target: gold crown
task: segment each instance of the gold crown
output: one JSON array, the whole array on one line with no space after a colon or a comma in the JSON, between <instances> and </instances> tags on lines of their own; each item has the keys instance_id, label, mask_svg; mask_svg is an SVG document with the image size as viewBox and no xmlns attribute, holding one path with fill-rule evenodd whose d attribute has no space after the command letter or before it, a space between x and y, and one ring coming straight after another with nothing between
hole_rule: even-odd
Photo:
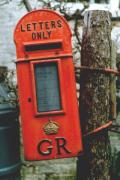
<instances>
[{"instance_id":1,"label":"gold crown","mask_svg":"<svg viewBox=\"0 0 120 180\"><path fill-rule=\"evenodd\" d=\"M50 120L49 121L47 124L46 123L44 127L43 127L45 134L49 135L53 134L57 134L59 129L59 128L58 124Z\"/></svg>"}]
</instances>

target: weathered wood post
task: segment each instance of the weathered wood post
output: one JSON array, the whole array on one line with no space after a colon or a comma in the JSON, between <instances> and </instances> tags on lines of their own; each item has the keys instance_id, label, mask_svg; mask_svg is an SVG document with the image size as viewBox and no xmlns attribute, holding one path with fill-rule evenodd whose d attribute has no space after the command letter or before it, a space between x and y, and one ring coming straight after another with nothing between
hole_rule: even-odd
<instances>
[{"instance_id":1,"label":"weathered wood post","mask_svg":"<svg viewBox=\"0 0 120 180\"><path fill-rule=\"evenodd\" d=\"M110 117L111 119L116 120L116 115L117 117L116 112L117 112L116 107L116 75L111 75L110 82ZM111 68L115 70L117 69L116 66L116 60L117 50L116 45L114 41L112 41L111 56Z\"/></svg>"},{"instance_id":2,"label":"weathered wood post","mask_svg":"<svg viewBox=\"0 0 120 180\"><path fill-rule=\"evenodd\" d=\"M77 179L80 180L109 180L110 178L109 170L110 150L110 145L107 128L110 125L109 120L109 111L110 107L109 102L110 86L110 82L109 75L104 73L104 68L110 68L111 50L111 25L110 14L108 11L98 10L88 11L85 13L84 20L83 36L81 54L81 64L80 89L80 102L79 100L80 108L80 113L82 128L84 148L84 155L79 158L78 162Z\"/></svg>"}]
</instances>

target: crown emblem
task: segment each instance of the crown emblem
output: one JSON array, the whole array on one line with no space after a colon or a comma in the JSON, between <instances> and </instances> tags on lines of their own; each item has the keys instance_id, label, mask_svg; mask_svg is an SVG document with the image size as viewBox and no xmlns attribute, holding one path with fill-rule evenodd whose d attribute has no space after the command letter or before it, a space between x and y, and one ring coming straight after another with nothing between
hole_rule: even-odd
<instances>
[{"instance_id":1,"label":"crown emblem","mask_svg":"<svg viewBox=\"0 0 120 180\"><path fill-rule=\"evenodd\" d=\"M47 124L46 123L44 127L43 127L45 134L49 135L53 134L57 134L59 129L59 125L51 120L50 118L49 121Z\"/></svg>"}]
</instances>

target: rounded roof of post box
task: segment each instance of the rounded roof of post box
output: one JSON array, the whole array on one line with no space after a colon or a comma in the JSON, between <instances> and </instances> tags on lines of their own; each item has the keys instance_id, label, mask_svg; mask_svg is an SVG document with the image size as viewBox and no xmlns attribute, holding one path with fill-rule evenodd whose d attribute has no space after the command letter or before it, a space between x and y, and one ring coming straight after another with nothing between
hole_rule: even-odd
<instances>
[{"instance_id":1,"label":"rounded roof of post box","mask_svg":"<svg viewBox=\"0 0 120 180\"><path fill-rule=\"evenodd\" d=\"M70 28L66 20L60 15L54 11L46 9L42 9L40 10L36 10L26 14L26 15L22 17L16 26L14 33L14 40L16 45L17 57L19 61L27 59L29 60L31 59L44 58L44 56L49 57L49 56L56 57L60 54L63 55L67 54L71 55L72 53L71 39L72 35Z\"/></svg>"}]
</instances>

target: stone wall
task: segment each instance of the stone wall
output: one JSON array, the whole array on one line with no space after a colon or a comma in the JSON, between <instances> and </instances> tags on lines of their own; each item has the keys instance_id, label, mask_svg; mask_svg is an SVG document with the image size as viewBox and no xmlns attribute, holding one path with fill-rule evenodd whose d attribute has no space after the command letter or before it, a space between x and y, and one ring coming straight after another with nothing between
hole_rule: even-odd
<instances>
[{"instance_id":1,"label":"stone wall","mask_svg":"<svg viewBox=\"0 0 120 180\"><path fill-rule=\"evenodd\" d=\"M70 158L68 159L50 160L46 161L32 162L25 162L23 161L21 173L21 180L32 180L30 179L39 180L75 180L76 174L76 159L74 158Z\"/></svg>"}]
</instances>

